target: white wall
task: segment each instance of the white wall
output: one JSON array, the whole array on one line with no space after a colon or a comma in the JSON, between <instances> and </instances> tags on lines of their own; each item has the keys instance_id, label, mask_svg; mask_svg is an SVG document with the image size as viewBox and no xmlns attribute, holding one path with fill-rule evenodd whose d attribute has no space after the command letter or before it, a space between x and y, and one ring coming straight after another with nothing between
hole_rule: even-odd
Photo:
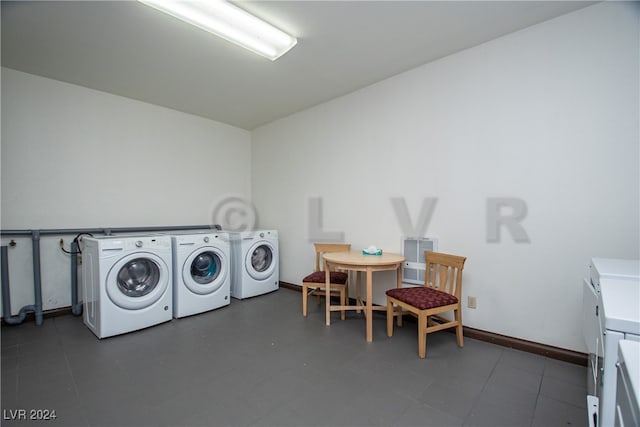
<instances>
[{"instance_id":1,"label":"white wall","mask_svg":"<svg viewBox=\"0 0 640 427\"><path fill-rule=\"evenodd\" d=\"M8 69L2 68L2 165L1 225L3 230L100 227L135 227L210 224L213 204L225 194L240 194L250 198L251 140L248 131L180 112L93 90ZM42 239L43 289L44 309L70 306L69 258L58 249L59 236ZM17 247L9 250L13 313L33 301L30 240L20 239ZM2 238L5 245L10 238ZM73 235L64 240L69 243Z\"/></svg>"},{"instance_id":2,"label":"white wall","mask_svg":"<svg viewBox=\"0 0 640 427\"><path fill-rule=\"evenodd\" d=\"M440 237L440 250L467 256L464 296L477 296L478 309L464 309L464 323L468 326L573 350L584 351L581 327L581 284L592 256L639 258L639 204L639 4L615 2L595 5L433 62L351 94L259 128L252 133L252 190L262 226L280 230L281 280L297 284L313 265L313 251L308 232L307 197L318 196L323 200L323 230L344 232L345 240L358 248L374 244L389 252L398 252L403 228L392 208L390 197L404 197L415 225L424 197L437 197L437 204L426 234ZM516 243L507 229L502 229L500 242L488 243L486 206L488 197L510 197L524 200L529 212L521 223L531 243ZM383 302L384 289L393 286L393 275L375 274L376 302Z\"/></svg>"}]
</instances>

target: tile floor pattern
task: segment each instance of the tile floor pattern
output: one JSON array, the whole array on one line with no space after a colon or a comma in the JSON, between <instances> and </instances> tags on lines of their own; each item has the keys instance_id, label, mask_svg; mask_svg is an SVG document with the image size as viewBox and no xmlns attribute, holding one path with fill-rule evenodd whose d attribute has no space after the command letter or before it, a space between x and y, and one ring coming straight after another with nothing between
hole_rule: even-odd
<instances>
[{"instance_id":1,"label":"tile floor pattern","mask_svg":"<svg viewBox=\"0 0 640 427\"><path fill-rule=\"evenodd\" d=\"M83 325L81 317L65 316L46 319L42 327L29 322L16 326L2 326L2 426L79 426L586 426L585 400L587 368L466 338L464 349L457 348L454 335L444 332L428 337L427 360L417 358L416 324L408 322L390 338L386 337L384 315L374 317L374 342L366 343L364 318L352 311L344 322L336 312L331 327L324 326L324 310L311 301L309 318L301 317L301 293L282 288L277 292L241 301L233 300L230 306L196 316L176 320L141 331L99 340ZM53 410L58 418L50 421L15 420L19 410Z\"/></svg>"}]
</instances>

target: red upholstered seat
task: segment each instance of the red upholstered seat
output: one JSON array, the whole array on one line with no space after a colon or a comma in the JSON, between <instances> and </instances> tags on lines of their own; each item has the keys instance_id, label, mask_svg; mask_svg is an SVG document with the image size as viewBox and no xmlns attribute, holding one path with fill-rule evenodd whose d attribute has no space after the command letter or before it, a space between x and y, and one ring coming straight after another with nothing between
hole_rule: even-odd
<instances>
[{"instance_id":1,"label":"red upholstered seat","mask_svg":"<svg viewBox=\"0 0 640 427\"><path fill-rule=\"evenodd\" d=\"M349 252L352 245L343 243L314 243L316 255L314 272L303 278L302 283L302 312L304 317L307 317L308 307L308 297L312 295L316 295L319 305L321 297L326 296L326 274L323 267L325 267L323 257L324 253ZM348 291L349 279L348 272L336 271L330 271L334 269L329 268L330 272L329 295L339 297L341 306L347 305L349 293ZM340 316L343 321L346 317L345 310L341 310ZM329 305L329 301L324 302Z\"/></svg>"},{"instance_id":2,"label":"red upholstered seat","mask_svg":"<svg viewBox=\"0 0 640 427\"><path fill-rule=\"evenodd\" d=\"M407 312L417 317L418 329L418 353L420 358L426 358L426 343L428 334L450 328L455 328L458 346L463 348L463 332L461 300L462 296L462 272L467 257L429 251L425 251L425 277L424 286L399 288L386 290L387 308L387 334L390 338L393 334L393 318L397 317L398 326L402 326L402 316ZM448 316L443 316L442 313L453 312Z\"/></svg>"},{"instance_id":3,"label":"red upholstered seat","mask_svg":"<svg viewBox=\"0 0 640 427\"><path fill-rule=\"evenodd\" d=\"M303 282L322 283L326 283L326 277L324 271L318 271L306 276L303 280ZM345 284L348 279L347 273L341 272L330 272L330 282L336 284Z\"/></svg>"},{"instance_id":4,"label":"red upholstered seat","mask_svg":"<svg viewBox=\"0 0 640 427\"><path fill-rule=\"evenodd\" d=\"M386 295L416 307L421 310L444 306L457 303L458 299L453 295L430 288L426 287L409 287L405 288L395 288L386 291Z\"/></svg>"}]
</instances>

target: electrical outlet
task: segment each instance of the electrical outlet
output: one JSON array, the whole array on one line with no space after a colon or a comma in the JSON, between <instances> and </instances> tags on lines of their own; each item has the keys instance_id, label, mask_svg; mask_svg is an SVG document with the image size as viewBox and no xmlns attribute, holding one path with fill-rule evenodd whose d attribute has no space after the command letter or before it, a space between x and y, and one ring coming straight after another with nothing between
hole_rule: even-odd
<instances>
[{"instance_id":1,"label":"electrical outlet","mask_svg":"<svg viewBox=\"0 0 640 427\"><path fill-rule=\"evenodd\" d=\"M468 308L475 309L477 308L477 300L475 296L469 296L468 299Z\"/></svg>"}]
</instances>

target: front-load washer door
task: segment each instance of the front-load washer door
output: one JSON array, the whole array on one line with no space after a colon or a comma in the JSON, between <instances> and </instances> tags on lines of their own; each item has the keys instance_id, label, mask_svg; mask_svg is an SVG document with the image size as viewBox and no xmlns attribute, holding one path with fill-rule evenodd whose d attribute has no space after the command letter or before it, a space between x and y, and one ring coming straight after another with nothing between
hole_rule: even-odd
<instances>
[{"instance_id":1,"label":"front-load washer door","mask_svg":"<svg viewBox=\"0 0 640 427\"><path fill-rule=\"evenodd\" d=\"M228 274L229 267L227 258L223 252L216 248L212 247L204 247L192 252L186 260L183 266L182 275L185 286L192 292L200 295L204 295L212 293L216 291L224 284Z\"/></svg>"},{"instance_id":2,"label":"front-load washer door","mask_svg":"<svg viewBox=\"0 0 640 427\"><path fill-rule=\"evenodd\" d=\"M169 282L169 271L165 262L155 254L144 252L137 252L124 257L114 264L107 275L106 284L107 293L112 302L119 307L130 310L137 310L151 306L161 298L167 290Z\"/></svg>"},{"instance_id":3,"label":"front-load washer door","mask_svg":"<svg viewBox=\"0 0 640 427\"><path fill-rule=\"evenodd\" d=\"M256 280L264 280L270 277L274 272L277 262L277 255L273 245L266 241L259 241L252 245L247 252L245 259L245 269L250 276Z\"/></svg>"}]
</instances>

